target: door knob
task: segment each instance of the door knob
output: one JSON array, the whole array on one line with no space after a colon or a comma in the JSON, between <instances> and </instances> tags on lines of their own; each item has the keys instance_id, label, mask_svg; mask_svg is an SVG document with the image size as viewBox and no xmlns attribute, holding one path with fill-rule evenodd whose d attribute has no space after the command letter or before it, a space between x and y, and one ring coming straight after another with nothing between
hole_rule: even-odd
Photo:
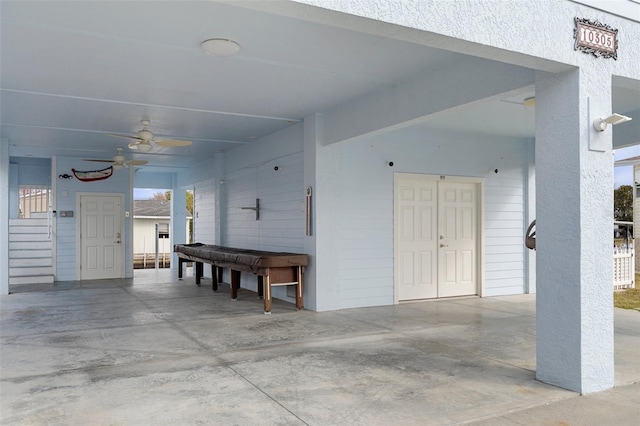
<instances>
[{"instance_id":1,"label":"door knob","mask_svg":"<svg viewBox=\"0 0 640 426\"><path fill-rule=\"evenodd\" d=\"M447 247L449 246L445 244L440 244L440 248Z\"/></svg>"}]
</instances>

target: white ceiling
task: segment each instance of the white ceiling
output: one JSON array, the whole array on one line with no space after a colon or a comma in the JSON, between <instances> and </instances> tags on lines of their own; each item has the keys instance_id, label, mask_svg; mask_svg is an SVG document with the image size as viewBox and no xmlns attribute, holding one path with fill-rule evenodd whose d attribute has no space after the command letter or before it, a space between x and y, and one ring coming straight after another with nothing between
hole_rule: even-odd
<instances>
[{"instance_id":1,"label":"white ceiling","mask_svg":"<svg viewBox=\"0 0 640 426\"><path fill-rule=\"evenodd\" d=\"M148 118L157 137L193 140L189 148L155 148L150 154L125 150L127 159L149 160L146 171L173 171L273 133L303 119L306 115L336 106L362 94L387 88L418 72L447 65L460 55L414 44L211 1L193 2L114 2L43 2L2 0L1 5L1 138L8 138L12 157L50 157L54 155L84 158L111 158L118 147L126 147L128 142L108 134L133 134L141 128L140 120ZM526 137L534 136L534 113L520 103L534 92L521 97L477 105L425 125ZM241 44L239 55L225 58L203 54L199 43L208 38L230 38Z\"/></svg>"}]
</instances>

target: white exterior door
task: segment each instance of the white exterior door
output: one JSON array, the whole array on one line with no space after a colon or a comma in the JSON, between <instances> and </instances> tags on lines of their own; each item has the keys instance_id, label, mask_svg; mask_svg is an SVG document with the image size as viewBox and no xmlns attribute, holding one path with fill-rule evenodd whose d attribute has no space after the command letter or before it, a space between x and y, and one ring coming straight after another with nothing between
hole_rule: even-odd
<instances>
[{"instance_id":1,"label":"white exterior door","mask_svg":"<svg viewBox=\"0 0 640 426\"><path fill-rule=\"evenodd\" d=\"M395 267L396 293L398 301L478 294L478 183L474 182L461 182L441 180L436 176L413 174L395 174Z\"/></svg>"},{"instance_id":2,"label":"white exterior door","mask_svg":"<svg viewBox=\"0 0 640 426\"><path fill-rule=\"evenodd\" d=\"M437 230L437 181L424 179L422 175L396 175L395 215L396 219L396 251L395 255L396 271L396 284L398 288L399 300L406 300L430 298L438 297L437 280L437 253L438 249Z\"/></svg>"},{"instance_id":3,"label":"white exterior door","mask_svg":"<svg viewBox=\"0 0 640 426\"><path fill-rule=\"evenodd\" d=\"M123 199L122 195L104 194L98 195L80 195L80 248L81 252L80 261L81 280L94 279L123 278L123 242L122 233Z\"/></svg>"},{"instance_id":4,"label":"white exterior door","mask_svg":"<svg viewBox=\"0 0 640 426\"><path fill-rule=\"evenodd\" d=\"M469 295L477 294L476 278L477 252L476 246L477 242L477 185L468 183L452 183L441 181L439 185L439 192L438 201L439 207L438 222L439 246L438 269L438 297Z\"/></svg>"}]
</instances>

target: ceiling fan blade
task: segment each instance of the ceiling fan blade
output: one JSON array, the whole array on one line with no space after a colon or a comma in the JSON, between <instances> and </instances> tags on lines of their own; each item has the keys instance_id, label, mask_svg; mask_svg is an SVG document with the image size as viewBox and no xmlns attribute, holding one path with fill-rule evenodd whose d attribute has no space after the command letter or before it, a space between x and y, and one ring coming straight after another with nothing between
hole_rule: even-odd
<instances>
[{"instance_id":1,"label":"ceiling fan blade","mask_svg":"<svg viewBox=\"0 0 640 426\"><path fill-rule=\"evenodd\" d=\"M114 163L113 162L113 160L109 160L95 159L83 159L83 161L98 162Z\"/></svg>"},{"instance_id":2,"label":"ceiling fan blade","mask_svg":"<svg viewBox=\"0 0 640 426\"><path fill-rule=\"evenodd\" d=\"M149 162L146 160L132 160L126 162L127 165L136 166L141 166L146 164Z\"/></svg>"},{"instance_id":3,"label":"ceiling fan blade","mask_svg":"<svg viewBox=\"0 0 640 426\"><path fill-rule=\"evenodd\" d=\"M136 136L129 135L111 134L107 134L108 136L120 138L127 139L131 139L139 141L143 140L142 139Z\"/></svg>"},{"instance_id":4,"label":"ceiling fan blade","mask_svg":"<svg viewBox=\"0 0 640 426\"><path fill-rule=\"evenodd\" d=\"M184 140L165 139L163 140L156 140L154 141L157 145L165 147L184 147L192 145L192 141Z\"/></svg>"},{"instance_id":5,"label":"ceiling fan blade","mask_svg":"<svg viewBox=\"0 0 640 426\"><path fill-rule=\"evenodd\" d=\"M132 150L137 150L138 148L138 143L140 142L131 142L130 144L129 142L128 148Z\"/></svg>"}]
</instances>

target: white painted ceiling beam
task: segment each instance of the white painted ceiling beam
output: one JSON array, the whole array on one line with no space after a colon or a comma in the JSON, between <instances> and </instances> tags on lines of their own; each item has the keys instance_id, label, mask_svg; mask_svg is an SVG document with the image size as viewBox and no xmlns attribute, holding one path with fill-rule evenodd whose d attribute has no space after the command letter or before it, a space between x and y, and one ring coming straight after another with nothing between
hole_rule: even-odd
<instances>
[{"instance_id":1,"label":"white painted ceiling beam","mask_svg":"<svg viewBox=\"0 0 640 426\"><path fill-rule=\"evenodd\" d=\"M423 73L387 89L365 95L345 104L324 112L325 134L325 143L329 144L398 129L423 122L431 115L477 102L498 98L505 93L531 86L534 82L534 71L526 68L470 57L466 57L444 67Z\"/></svg>"}]
</instances>

